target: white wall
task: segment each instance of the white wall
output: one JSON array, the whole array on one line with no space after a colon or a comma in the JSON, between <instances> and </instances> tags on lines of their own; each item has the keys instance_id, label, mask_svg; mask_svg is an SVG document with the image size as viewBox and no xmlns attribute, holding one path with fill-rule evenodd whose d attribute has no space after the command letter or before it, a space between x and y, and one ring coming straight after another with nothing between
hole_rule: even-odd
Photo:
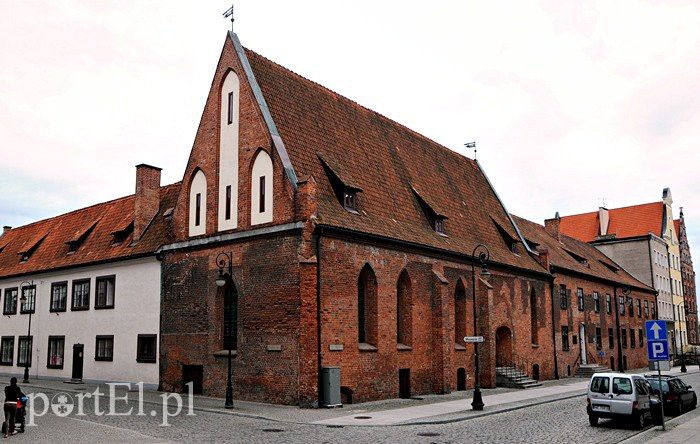
<instances>
[{"instance_id":1,"label":"white wall","mask_svg":"<svg viewBox=\"0 0 700 444\"><path fill-rule=\"evenodd\" d=\"M5 288L19 287L23 281L32 281L36 286L36 308L32 317L33 355L29 378L56 378L69 380L71 378L73 345L77 343L84 344L83 380L142 382L151 385L157 385L159 380L159 363L137 363L137 335L142 334L157 334L159 344L160 284L161 270L160 263L153 257L96 266L77 268L65 271L26 276L20 279L0 279L0 289L4 301ZM17 365L19 336L26 336L29 314L20 314L20 301L16 315L3 315L0 319L0 336L15 336L13 366L0 366L0 373L11 374L22 374L24 368ZM113 309L95 309L96 277L115 274L115 296ZM90 309L82 311L71 311L72 280L90 278ZM63 369L47 369L48 336L65 336L64 362ZM67 307L65 312L50 313L51 283L68 281ZM114 335L113 361L95 361L96 335Z\"/></svg>"},{"instance_id":2,"label":"white wall","mask_svg":"<svg viewBox=\"0 0 700 444\"><path fill-rule=\"evenodd\" d=\"M207 182L205 175L201 170L198 170L193 179L190 186L189 201L189 235L193 236L205 234L206 230ZM200 214L200 224L195 226L196 218L196 195L201 193Z\"/></svg>"},{"instance_id":3,"label":"white wall","mask_svg":"<svg viewBox=\"0 0 700 444\"><path fill-rule=\"evenodd\" d=\"M221 91L220 139L219 154L219 182L218 193L219 197L218 216L218 231L237 228L238 180L238 156L239 98L240 82L235 72L229 71L223 83ZM226 188L231 185L231 204L230 219L226 220ZM232 123L228 124L228 93L232 93L233 110Z\"/></svg>"},{"instance_id":4,"label":"white wall","mask_svg":"<svg viewBox=\"0 0 700 444\"><path fill-rule=\"evenodd\" d=\"M273 166L271 158L264 150L260 150L255 158L251 174L251 225L273 222ZM265 211L260 213L260 177L265 177Z\"/></svg>"}]
</instances>

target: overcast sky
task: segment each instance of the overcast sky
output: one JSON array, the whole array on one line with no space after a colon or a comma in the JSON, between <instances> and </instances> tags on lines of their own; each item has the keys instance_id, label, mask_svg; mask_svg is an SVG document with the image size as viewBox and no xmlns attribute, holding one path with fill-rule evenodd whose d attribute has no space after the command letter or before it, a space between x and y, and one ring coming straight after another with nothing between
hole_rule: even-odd
<instances>
[{"instance_id":1,"label":"overcast sky","mask_svg":"<svg viewBox=\"0 0 700 444\"><path fill-rule=\"evenodd\" d=\"M462 148L465 142L477 140L479 160L510 211L540 223L558 211L563 215L596 210L604 201L609 208L661 200L662 188L671 186L677 218L679 206L683 206L697 262L700 258L700 176L698 172L700 122L700 1L505 1L268 1L238 0L234 27L243 45L295 71L470 157L474 152ZM0 0L0 225L17 226L134 192L135 164L148 163L163 168L163 184L180 181L230 21L221 17L230 1L64 1Z\"/></svg>"}]
</instances>

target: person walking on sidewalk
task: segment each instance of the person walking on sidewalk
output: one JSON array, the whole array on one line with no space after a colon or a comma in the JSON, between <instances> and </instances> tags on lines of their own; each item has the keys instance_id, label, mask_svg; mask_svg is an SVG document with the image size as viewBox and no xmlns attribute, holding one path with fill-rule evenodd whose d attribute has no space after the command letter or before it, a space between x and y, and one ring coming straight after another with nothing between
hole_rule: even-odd
<instances>
[{"instance_id":1,"label":"person walking on sidewalk","mask_svg":"<svg viewBox=\"0 0 700 444\"><path fill-rule=\"evenodd\" d=\"M5 420L2 427L4 438L14 434L16 414L17 412L17 401L24 395L17 384L17 377L12 377L10 381L10 385L5 387L5 397L4 410Z\"/></svg>"}]
</instances>

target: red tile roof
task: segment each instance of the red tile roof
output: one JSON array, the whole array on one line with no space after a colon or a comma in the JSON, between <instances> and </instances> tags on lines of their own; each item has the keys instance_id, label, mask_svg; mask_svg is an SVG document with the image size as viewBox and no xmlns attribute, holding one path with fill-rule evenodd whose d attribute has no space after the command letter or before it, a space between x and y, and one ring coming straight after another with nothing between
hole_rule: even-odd
<instances>
[{"instance_id":1,"label":"red tile roof","mask_svg":"<svg viewBox=\"0 0 700 444\"><path fill-rule=\"evenodd\" d=\"M290 71L247 49L248 60L282 138L298 177L314 176L318 184L318 220L320 224L396 239L469 255L477 244L484 243L490 248L491 260L509 265L542 272L542 267L527 254L516 255L509 250L493 221L515 236L515 229L478 164L391 120ZM336 197L317 153L339 170L337 174L363 190L357 197L358 215L345 211ZM445 224L446 237L437 234L428 221L412 189L416 190L437 211L448 218Z\"/></svg>"},{"instance_id":2,"label":"red tile roof","mask_svg":"<svg viewBox=\"0 0 700 444\"><path fill-rule=\"evenodd\" d=\"M609 210L609 225L607 234L612 235L619 239L643 236L652 233L658 236L662 236L662 227L664 206L663 202L648 203ZM561 217L560 232L585 242L590 242L597 239L600 232L598 211L581 214Z\"/></svg>"},{"instance_id":3,"label":"red tile roof","mask_svg":"<svg viewBox=\"0 0 700 444\"><path fill-rule=\"evenodd\" d=\"M548 250L550 264L558 268L571 271L593 277L626 285L651 292L655 290L632 276L616 263L593 246L569 236L561 235L560 241L548 234L543 226L517 216L513 216L524 237L529 241L539 244L538 248ZM576 257L586 259L587 265L582 264Z\"/></svg>"},{"instance_id":4,"label":"red tile roof","mask_svg":"<svg viewBox=\"0 0 700 444\"><path fill-rule=\"evenodd\" d=\"M680 236L680 219L675 219L674 221L674 225L676 236L678 239Z\"/></svg>"},{"instance_id":5,"label":"red tile roof","mask_svg":"<svg viewBox=\"0 0 700 444\"><path fill-rule=\"evenodd\" d=\"M61 215L12 229L0 237L0 244L5 247L0 249L0 278L43 272L55 269L80 266L153 254L159 246L170 241L171 235L169 224L162 215L165 210L174 206L181 183L161 187L161 203L159 212L140 240L132 246L131 234L124 242L113 246L114 238L111 233L121 230L134 219L134 195L102 203ZM67 242L76 240L94 225L94 226L83 242L75 252L69 254ZM21 253L27 253L33 246L37 247L26 262L21 262Z\"/></svg>"}]
</instances>

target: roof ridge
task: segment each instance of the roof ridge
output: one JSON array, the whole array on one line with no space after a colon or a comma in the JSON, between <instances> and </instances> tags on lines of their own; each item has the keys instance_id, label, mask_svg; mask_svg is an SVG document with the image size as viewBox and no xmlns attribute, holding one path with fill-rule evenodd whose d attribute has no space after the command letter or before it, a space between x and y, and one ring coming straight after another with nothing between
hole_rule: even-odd
<instances>
[{"instance_id":1,"label":"roof ridge","mask_svg":"<svg viewBox=\"0 0 700 444\"><path fill-rule=\"evenodd\" d=\"M631 208L657 204L663 204L663 201L655 201L651 202L645 203L625 206L621 207L611 208L605 208L609 211L622 210ZM563 218L594 214L599 211L595 210L586 212L567 215L561 216L562 220Z\"/></svg>"},{"instance_id":2,"label":"roof ridge","mask_svg":"<svg viewBox=\"0 0 700 444\"><path fill-rule=\"evenodd\" d=\"M343 95L286 67L245 46L244 47L245 51L263 59L268 62L290 73L303 81L310 83L322 89L322 90L350 103L361 109L377 116L382 119L384 119L390 123L407 131L430 143L434 144L452 155L462 158L474 163L474 160L467 157L458 152L453 150L407 126L363 105L358 102Z\"/></svg>"},{"instance_id":3,"label":"roof ridge","mask_svg":"<svg viewBox=\"0 0 700 444\"><path fill-rule=\"evenodd\" d=\"M135 197L135 193L124 196L93 204L88 206L73 210L53 216L31 222L27 224L12 228L12 231L23 229L42 223L82 212L99 206L113 203ZM172 187L181 184L182 180L177 182L160 186L160 190L163 191L163 189Z\"/></svg>"}]
</instances>

